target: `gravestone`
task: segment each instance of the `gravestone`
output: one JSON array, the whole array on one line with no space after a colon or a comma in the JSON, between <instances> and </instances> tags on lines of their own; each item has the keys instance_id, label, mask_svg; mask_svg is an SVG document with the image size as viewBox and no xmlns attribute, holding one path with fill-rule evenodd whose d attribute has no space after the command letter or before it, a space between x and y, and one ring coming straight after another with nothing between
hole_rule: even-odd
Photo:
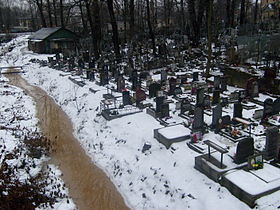
<instances>
[{"instance_id":1,"label":"gravestone","mask_svg":"<svg viewBox=\"0 0 280 210\"><path fill-rule=\"evenodd\" d=\"M174 90L174 94L175 96L181 94L182 94L182 89L180 87L176 87Z\"/></svg>"},{"instance_id":2,"label":"gravestone","mask_svg":"<svg viewBox=\"0 0 280 210\"><path fill-rule=\"evenodd\" d=\"M237 93L239 94L238 97L238 101L241 102L243 101L244 98L245 100L246 96L246 91L245 90L241 90Z\"/></svg>"},{"instance_id":3,"label":"gravestone","mask_svg":"<svg viewBox=\"0 0 280 210\"><path fill-rule=\"evenodd\" d=\"M152 98L157 96L157 93L161 88L160 84L156 83L153 83L149 85L149 97Z\"/></svg>"},{"instance_id":4,"label":"gravestone","mask_svg":"<svg viewBox=\"0 0 280 210\"><path fill-rule=\"evenodd\" d=\"M223 118L222 117L222 106L219 104L213 108L212 121L211 127L213 128L217 128L216 127L219 123L219 119Z\"/></svg>"},{"instance_id":5,"label":"gravestone","mask_svg":"<svg viewBox=\"0 0 280 210\"><path fill-rule=\"evenodd\" d=\"M204 89L202 88L198 89L197 88L196 102L196 106L201 107L199 106L203 106L204 96Z\"/></svg>"},{"instance_id":6,"label":"gravestone","mask_svg":"<svg viewBox=\"0 0 280 210\"><path fill-rule=\"evenodd\" d=\"M137 88L136 91L136 102L137 106L138 106L140 102L144 101L146 98L146 96L145 91L140 88Z\"/></svg>"},{"instance_id":7,"label":"gravestone","mask_svg":"<svg viewBox=\"0 0 280 210\"><path fill-rule=\"evenodd\" d=\"M91 59L89 63L89 69L91 69L95 68L95 63L94 59Z\"/></svg>"},{"instance_id":8,"label":"gravestone","mask_svg":"<svg viewBox=\"0 0 280 210\"><path fill-rule=\"evenodd\" d=\"M156 111L157 113L161 112L161 108L163 103L164 103L165 97L163 96L158 96L160 97L156 97Z\"/></svg>"},{"instance_id":9,"label":"gravestone","mask_svg":"<svg viewBox=\"0 0 280 210\"><path fill-rule=\"evenodd\" d=\"M117 90L118 92L122 92L122 91L125 87L125 80L123 76L121 75L120 75L117 80Z\"/></svg>"},{"instance_id":10,"label":"gravestone","mask_svg":"<svg viewBox=\"0 0 280 210\"><path fill-rule=\"evenodd\" d=\"M161 109L160 114L161 118L169 117L170 116L169 113L169 104L168 103L164 103L161 105Z\"/></svg>"},{"instance_id":11,"label":"gravestone","mask_svg":"<svg viewBox=\"0 0 280 210\"><path fill-rule=\"evenodd\" d=\"M100 73L100 85L103 86L109 83L108 72L106 69L107 68L103 68L103 69Z\"/></svg>"},{"instance_id":12,"label":"gravestone","mask_svg":"<svg viewBox=\"0 0 280 210\"><path fill-rule=\"evenodd\" d=\"M221 79L220 76L214 76L214 89L216 90L220 90Z\"/></svg>"},{"instance_id":13,"label":"gravestone","mask_svg":"<svg viewBox=\"0 0 280 210\"><path fill-rule=\"evenodd\" d=\"M253 116L254 119L261 119L263 116L263 109L258 109L260 110L255 110Z\"/></svg>"},{"instance_id":14,"label":"gravestone","mask_svg":"<svg viewBox=\"0 0 280 210\"><path fill-rule=\"evenodd\" d=\"M254 78L252 78L248 80L247 83L246 87L247 95L247 96L251 98L258 97L259 95L259 90L258 81Z\"/></svg>"},{"instance_id":15,"label":"gravestone","mask_svg":"<svg viewBox=\"0 0 280 210\"><path fill-rule=\"evenodd\" d=\"M230 93L229 97L229 101L232 102L238 101L239 97L239 92L235 91L231 93Z\"/></svg>"},{"instance_id":16,"label":"gravestone","mask_svg":"<svg viewBox=\"0 0 280 210\"><path fill-rule=\"evenodd\" d=\"M172 78L169 79L169 95L174 95L174 91L176 87L177 80L176 79L172 77Z\"/></svg>"},{"instance_id":17,"label":"gravestone","mask_svg":"<svg viewBox=\"0 0 280 210\"><path fill-rule=\"evenodd\" d=\"M229 97L222 97L221 99L221 103L222 107L224 107L228 106L229 103L228 98Z\"/></svg>"},{"instance_id":18,"label":"gravestone","mask_svg":"<svg viewBox=\"0 0 280 210\"><path fill-rule=\"evenodd\" d=\"M193 72L193 82L196 81L200 80L199 79L199 72Z\"/></svg>"},{"instance_id":19,"label":"gravestone","mask_svg":"<svg viewBox=\"0 0 280 210\"><path fill-rule=\"evenodd\" d=\"M167 79L167 71L166 70L162 70L161 73L161 81L166 81Z\"/></svg>"},{"instance_id":20,"label":"gravestone","mask_svg":"<svg viewBox=\"0 0 280 210\"><path fill-rule=\"evenodd\" d=\"M227 91L227 77L222 77L220 83L221 81L221 91L224 92L222 91Z\"/></svg>"},{"instance_id":21,"label":"gravestone","mask_svg":"<svg viewBox=\"0 0 280 210\"><path fill-rule=\"evenodd\" d=\"M124 91L122 92L123 104L124 106L129 105L133 104L131 103L130 92L128 91Z\"/></svg>"},{"instance_id":22,"label":"gravestone","mask_svg":"<svg viewBox=\"0 0 280 210\"><path fill-rule=\"evenodd\" d=\"M264 103L263 118L263 120L269 117L273 114L273 100L270 98L269 98L265 100Z\"/></svg>"},{"instance_id":23,"label":"gravestone","mask_svg":"<svg viewBox=\"0 0 280 210\"><path fill-rule=\"evenodd\" d=\"M212 105L216 105L216 104L220 103L220 91L218 90L214 90L213 94Z\"/></svg>"},{"instance_id":24,"label":"gravestone","mask_svg":"<svg viewBox=\"0 0 280 210\"><path fill-rule=\"evenodd\" d=\"M266 160L275 159L279 158L277 157L279 149L279 131L277 127L273 126L266 129L266 141L265 145L264 156Z\"/></svg>"},{"instance_id":25,"label":"gravestone","mask_svg":"<svg viewBox=\"0 0 280 210\"><path fill-rule=\"evenodd\" d=\"M89 73L89 79L90 81L94 81L95 79L95 71L93 70L92 69Z\"/></svg>"},{"instance_id":26,"label":"gravestone","mask_svg":"<svg viewBox=\"0 0 280 210\"><path fill-rule=\"evenodd\" d=\"M243 108L241 103L236 103L234 104L233 117L243 118L242 117L243 115L242 114Z\"/></svg>"},{"instance_id":27,"label":"gravestone","mask_svg":"<svg viewBox=\"0 0 280 210\"><path fill-rule=\"evenodd\" d=\"M192 108L190 101L186 100L188 99L183 99L181 102L181 114L185 114L184 113L191 110Z\"/></svg>"},{"instance_id":28,"label":"gravestone","mask_svg":"<svg viewBox=\"0 0 280 210\"><path fill-rule=\"evenodd\" d=\"M274 100L273 105L273 112L272 110L273 114L279 114L280 112L280 98L278 98Z\"/></svg>"},{"instance_id":29,"label":"gravestone","mask_svg":"<svg viewBox=\"0 0 280 210\"><path fill-rule=\"evenodd\" d=\"M228 115L224 115L226 116L222 116L221 120L221 124L223 128L224 127L231 125L232 122L230 116Z\"/></svg>"},{"instance_id":30,"label":"gravestone","mask_svg":"<svg viewBox=\"0 0 280 210\"><path fill-rule=\"evenodd\" d=\"M202 108L200 107L196 107L194 111L194 118L192 126L192 129L195 131L203 131L204 129L204 112Z\"/></svg>"},{"instance_id":31,"label":"gravestone","mask_svg":"<svg viewBox=\"0 0 280 210\"><path fill-rule=\"evenodd\" d=\"M254 155L254 139L251 137L247 137L240 140L237 145L235 157L234 155L234 161L236 164L240 164L248 161L248 158L253 155Z\"/></svg>"},{"instance_id":32,"label":"gravestone","mask_svg":"<svg viewBox=\"0 0 280 210\"><path fill-rule=\"evenodd\" d=\"M137 71L134 70L132 73L131 79L132 83L132 90L136 90L136 89L138 85L138 75Z\"/></svg>"},{"instance_id":33,"label":"gravestone","mask_svg":"<svg viewBox=\"0 0 280 210\"><path fill-rule=\"evenodd\" d=\"M85 65L83 60L81 57L78 61L78 66L80 69L84 69Z\"/></svg>"},{"instance_id":34,"label":"gravestone","mask_svg":"<svg viewBox=\"0 0 280 210\"><path fill-rule=\"evenodd\" d=\"M88 52L83 52L83 59L85 62L89 62L90 55L89 57L89 52L87 51Z\"/></svg>"},{"instance_id":35,"label":"gravestone","mask_svg":"<svg viewBox=\"0 0 280 210\"><path fill-rule=\"evenodd\" d=\"M206 109L211 107L211 100L209 95L205 95L203 99L203 107Z\"/></svg>"}]
</instances>

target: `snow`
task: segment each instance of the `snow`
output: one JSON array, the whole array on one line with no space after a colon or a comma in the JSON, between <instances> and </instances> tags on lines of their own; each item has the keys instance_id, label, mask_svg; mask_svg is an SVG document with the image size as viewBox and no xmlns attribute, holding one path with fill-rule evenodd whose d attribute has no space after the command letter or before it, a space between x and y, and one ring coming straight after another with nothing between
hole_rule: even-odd
<instances>
[{"instance_id":1,"label":"snow","mask_svg":"<svg viewBox=\"0 0 280 210\"><path fill-rule=\"evenodd\" d=\"M105 171L125 199L127 204L133 209L202 209L238 209L242 210L250 209L247 205L236 198L225 188L211 180L201 173L194 169L194 158L198 154L188 148L185 142L174 143L171 149L167 150L153 138L153 129L163 127L155 119L143 112L110 121L106 121L99 113L99 106L106 89L86 80L84 88L73 84L67 77L60 76L61 72L47 67L40 67L38 63L31 63L30 59L38 59L47 60L47 55L38 55L27 50L26 37L20 37L13 41L18 46L1 60L1 66L14 65L22 65L26 73L22 76L31 83L44 89L68 115L72 121L75 135L86 152L91 158L93 162ZM251 186L248 178L261 182L251 173L243 173L239 176L228 174L228 176L233 176L235 181L253 191L260 190L267 185L263 184ZM280 201L280 194L273 194L259 199L257 208L275 209ZM225 142L224 138L211 133L205 135L205 139L209 139L218 142ZM152 145L150 151L142 154L141 150L146 141ZM89 88L99 91L95 93L90 93Z\"/></svg>"},{"instance_id":2,"label":"snow","mask_svg":"<svg viewBox=\"0 0 280 210\"><path fill-rule=\"evenodd\" d=\"M159 133L168 139L172 139L181 137L190 135L190 130L185 127L182 125L174 125L176 126L172 126L164 128L158 130L158 134Z\"/></svg>"}]
</instances>

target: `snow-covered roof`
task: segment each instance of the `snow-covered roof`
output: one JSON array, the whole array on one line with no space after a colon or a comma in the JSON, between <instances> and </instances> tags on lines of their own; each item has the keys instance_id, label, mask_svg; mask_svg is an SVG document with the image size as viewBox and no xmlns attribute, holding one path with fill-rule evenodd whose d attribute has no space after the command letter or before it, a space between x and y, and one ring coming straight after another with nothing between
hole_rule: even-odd
<instances>
[{"instance_id":1,"label":"snow-covered roof","mask_svg":"<svg viewBox=\"0 0 280 210\"><path fill-rule=\"evenodd\" d=\"M62 28L60 27L54 27L52 28L42 28L29 37L30 40L43 40L50 36L52 34L56 32L60 29Z\"/></svg>"}]
</instances>

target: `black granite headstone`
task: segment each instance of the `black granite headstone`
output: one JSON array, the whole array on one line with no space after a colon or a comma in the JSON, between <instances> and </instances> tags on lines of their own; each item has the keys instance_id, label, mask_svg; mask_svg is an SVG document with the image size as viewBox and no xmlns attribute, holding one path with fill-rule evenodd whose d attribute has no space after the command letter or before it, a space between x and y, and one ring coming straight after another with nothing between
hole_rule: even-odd
<instances>
[{"instance_id":1,"label":"black granite headstone","mask_svg":"<svg viewBox=\"0 0 280 210\"><path fill-rule=\"evenodd\" d=\"M161 73L161 81L166 81L167 79L167 71L166 70L162 70Z\"/></svg>"},{"instance_id":2,"label":"black granite headstone","mask_svg":"<svg viewBox=\"0 0 280 210\"><path fill-rule=\"evenodd\" d=\"M221 103L222 107L224 107L228 106L229 102L227 97L222 97L221 99Z\"/></svg>"},{"instance_id":3,"label":"black granite headstone","mask_svg":"<svg viewBox=\"0 0 280 210\"><path fill-rule=\"evenodd\" d=\"M117 91L120 92L125 88L125 80L122 75L120 75L117 80Z\"/></svg>"},{"instance_id":4,"label":"black granite headstone","mask_svg":"<svg viewBox=\"0 0 280 210\"><path fill-rule=\"evenodd\" d=\"M191 103L186 99L185 99L181 101L181 114L185 114L184 113L191 110L192 108Z\"/></svg>"},{"instance_id":5,"label":"black granite headstone","mask_svg":"<svg viewBox=\"0 0 280 210\"><path fill-rule=\"evenodd\" d=\"M266 129L266 142L265 146L264 155L265 159L269 160L272 159L277 159L279 144L279 131L277 127L273 126Z\"/></svg>"},{"instance_id":6,"label":"black granite headstone","mask_svg":"<svg viewBox=\"0 0 280 210\"><path fill-rule=\"evenodd\" d=\"M212 105L216 105L216 104L220 103L220 91L218 90L214 90L213 94Z\"/></svg>"},{"instance_id":7,"label":"black granite headstone","mask_svg":"<svg viewBox=\"0 0 280 210\"><path fill-rule=\"evenodd\" d=\"M128 91L123 91L122 94L123 99L123 103L124 107L126 105L131 105L131 103L130 92Z\"/></svg>"},{"instance_id":8,"label":"black granite headstone","mask_svg":"<svg viewBox=\"0 0 280 210\"><path fill-rule=\"evenodd\" d=\"M205 95L203 99L203 107L206 108L206 109L211 107L211 100L209 95Z\"/></svg>"},{"instance_id":9,"label":"black granite headstone","mask_svg":"<svg viewBox=\"0 0 280 210\"><path fill-rule=\"evenodd\" d=\"M161 88L160 84L156 83L153 83L149 85L149 97L152 98L157 96L157 93Z\"/></svg>"},{"instance_id":10,"label":"black granite headstone","mask_svg":"<svg viewBox=\"0 0 280 210\"><path fill-rule=\"evenodd\" d=\"M202 88L198 89L197 88L196 99L196 106L203 106L204 93L204 89Z\"/></svg>"},{"instance_id":11,"label":"black granite headstone","mask_svg":"<svg viewBox=\"0 0 280 210\"><path fill-rule=\"evenodd\" d=\"M194 118L192 126L193 130L198 131L198 130L202 131L204 128L204 112L202 108L198 107L196 107L194 111Z\"/></svg>"},{"instance_id":12,"label":"black granite headstone","mask_svg":"<svg viewBox=\"0 0 280 210\"><path fill-rule=\"evenodd\" d=\"M248 161L248 158L253 155L254 155L254 139L251 137L247 137L245 138L244 138L239 141L236 149L236 153L234 158L234 162L238 164L240 164Z\"/></svg>"},{"instance_id":13,"label":"black granite headstone","mask_svg":"<svg viewBox=\"0 0 280 210\"><path fill-rule=\"evenodd\" d=\"M280 110L280 98L278 98L274 100L273 105L273 114L279 114Z\"/></svg>"},{"instance_id":14,"label":"black granite headstone","mask_svg":"<svg viewBox=\"0 0 280 210\"><path fill-rule=\"evenodd\" d=\"M221 89L222 93L223 91L227 91L227 78L226 77L222 77L221 80Z\"/></svg>"},{"instance_id":15,"label":"black granite headstone","mask_svg":"<svg viewBox=\"0 0 280 210\"><path fill-rule=\"evenodd\" d=\"M270 98L269 98L265 100L264 103L263 119L264 119L271 116L273 113L273 100Z\"/></svg>"},{"instance_id":16,"label":"black granite headstone","mask_svg":"<svg viewBox=\"0 0 280 210\"><path fill-rule=\"evenodd\" d=\"M170 116L169 113L169 104L167 103L163 103L161 106L161 112L160 110L161 115L160 113L161 118L169 117Z\"/></svg>"},{"instance_id":17,"label":"black granite headstone","mask_svg":"<svg viewBox=\"0 0 280 210\"><path fill-rule=\"evenodd\" d=\"M156 97L156 111L157 113L161 112L161 108L163 103L164 103L165 97L163 96L158 96L160 97Z\"/></svg>"},{"instance_id":18,"label":"black granite headstone","mask_svg":"<svg viewBox=\"0 0 280 210\"><path fill-rule=\"evenodd\" d=\"M193 72L193 82L196 81L200 80L199 79L199 72Z\"/></svg>"},{"instance_id":19,"label":"black granite headstone","mask_svg":"<svg viewBox=\"0 0 280 210\"><path fill-rule=\"evenodd\" d=\"M233 117L243 118L242 117L244 116L242 114L243 108L241 103L236 103L235 105L234 103Z\"/></svg>"},{"instance_id":20,"label":"black granite headstone","mask_svg":"<svg viewBox=\"0 0 280 210\"><path fill-rule=\"evenodd\" d=\"M221 119L222 115L222 106L219 104L213 108L212 121L212 123L211 127L215 128L218 124L219 119Z\"/></svg>"},{"instance_id":21,"label":"black granite headstone","mask_svg":"<svg viewBox=\"0 0 280 210\"><path fill-rule=\"evenodd\" d=\"M220 76L214 76L214 86L215 90L220 90L221 79Z\"/></svg>"},{"instance_id":22,"label":"black granite headstone","mask_svg":"<svg viewBox=\"0 0 280 210\"><path fill-rule=\"evenodd\" d=\"M174 91L176 87L177 80L176 79L172 77L172 78L169 79L169 95L174 95Z\"/></svg>"}]
</instances>

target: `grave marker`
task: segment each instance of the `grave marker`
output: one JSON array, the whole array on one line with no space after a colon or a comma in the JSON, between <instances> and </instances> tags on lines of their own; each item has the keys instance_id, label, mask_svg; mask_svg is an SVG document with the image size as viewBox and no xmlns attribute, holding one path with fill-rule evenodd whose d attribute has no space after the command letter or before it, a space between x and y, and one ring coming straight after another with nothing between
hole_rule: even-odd
<instances>
[{"instance_id":1,"label":"grave marker","mask_svg":"<svg viewBox=\"0 0 280 210\"><path fill-rule=\"evenodd\" d=\"M212 119L212 123L211 127L216 128L217 125L218 127L219 121L222 117L222 108L221 104L216 105L213 109Z\"/></svg>"},{"instance_id":2,"label":"grave marker","mask_svg":"<svg viewBox=\"0 0 280 210\"><path fill-rule=\"evenodd\" d=\"M241 103L236 103L235 105L234 103L233 117L235 117L242 118L242 114L243 108Z\"/></svg>"},{"instance_id":3,"label":"grave marker","mask_svg":"<svg viewBox=\"0 0 280 210\"><path fill-rule=\"evenodd\" d=\"M240 164L248 161L248 158L253 155L254 155L254 139L251 137L247 137L240 140L237 145L236 152L234 159L234 162L238 164Z\"/></svg>"},{"instance_id":4,"label":"grave marker","mask_svg":"<svg viewBox=\"0 0 280 210\"><path fill-rule=\"evenodd\" d=\"M269 98L265 100L264 103L263 118L263 120L269 117L273 114L273 100L270 98Z\"/></svg>"},{"instance_id":5,"label":"grave marker","mask_svg":"<svg viewBox=\"0 0 280 210\"><path fill-rule=\"evenodd\" d=\"M279 131L277 127L273 126L266 129L266 140L264 153L265 159L269 160L272 159L277 159L278 152L279 146Z\"/></svg>"},{"instance_id":6,"label":"grave marker","mask_svg":"<svg viewBox=\"0 0 280 210\"><path fill-rule=\"evenodd\" d=\"M220 91L218 90L214 90L213 94L212 105L216 105L216 104L220 103Z\"/></svg>"},{"instance_id":7,"label":"grave marker","mask_svg":"<svg viewBox=\"0 0 280 210\"><path fill-rule=\"evenodd\" d=\"M203 131L204 127L204 113L202 108L198 107L196 107L194 111L194 118L193 122L192 127L194 131Z\"/></svg>"}]
</instances>

